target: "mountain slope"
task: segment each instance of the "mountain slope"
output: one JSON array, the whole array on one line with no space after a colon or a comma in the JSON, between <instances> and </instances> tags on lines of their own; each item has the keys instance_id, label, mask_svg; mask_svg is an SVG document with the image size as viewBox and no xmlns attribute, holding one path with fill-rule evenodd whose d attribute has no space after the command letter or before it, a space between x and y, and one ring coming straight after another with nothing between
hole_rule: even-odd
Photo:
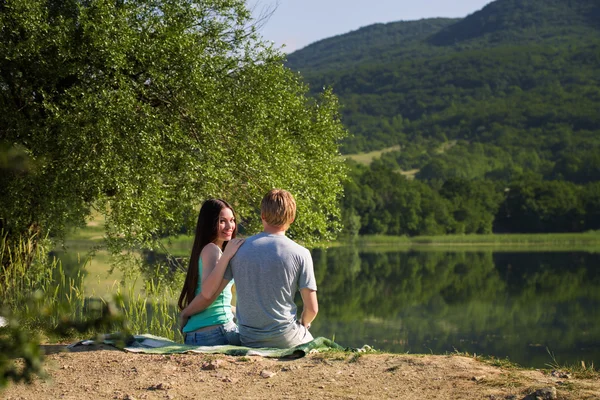
<instances>
[{"instance_id":1,"label":"mountain slope","mask_svg":"<svg viewBox=\"0 0 600 400\"><path fill-rule=\"evenodd\" d=\"M415 21L402 21L384 24L375 24L341 35L321 40L288 55L287 65L296 70L309 70L314 71L335 69L339 67L345 68L374 60L385 61L398 56L410 57L422 56L422 48L414 46L421 43L434 33L459 21L459 19L441 18L434 18Z\"/></svg>"},{"instance_id":2,"label":"mountain slope","mask_svg":"<svg viewBox=\"0 0 600 400\"><path fill-rule=\"evenodd\" d=\"M478 12L428 35L415 35L404 45L385 40L385 35L374 35L380 27L364 28L347 35L325 40L289 55L288 66L301 72L305 80L315 91L325 86L332 86L342 105L342 119L353 136L344 142L343 151L350 153L375 150L400 144L404 152L416 143L428 143L429 148L437 148L447 140L466 140L500 146L504 149L528 147L545 159L555 161L562 149L600 137L600 34L598 13L600 0L497 0ZM428 157L417 157L419 162L404 164L406 168L421 168ZM368 53L367 48L378 49L376 54ZM398 26L414 26L402 21ZM533 25L538 33L533 36Z\"/></svg>"},{"instance_id":3,"label":"mountain slope","mask_svg":"<svg viewBox=\"0 0 600 400\"><path fill-rule=\"evenodd\" d=\"M436 45L451 45L477 39L485 39L489 43L495 43L519 40L522 44L524 40L540 42L552 38L559 39L564 36L575 35L587 35L590 31L600 29L600 2L596 0L499 0L489 4L479 11L450 26L443 28L429 39L429 43Z\"/></svg>"}]
</instances>

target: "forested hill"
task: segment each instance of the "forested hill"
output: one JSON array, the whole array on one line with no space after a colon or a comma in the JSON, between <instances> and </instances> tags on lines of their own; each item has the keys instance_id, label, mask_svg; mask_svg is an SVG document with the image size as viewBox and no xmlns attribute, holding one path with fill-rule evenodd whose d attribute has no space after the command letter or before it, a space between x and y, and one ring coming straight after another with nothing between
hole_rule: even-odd
<instances>
[{"instance_id":1,"label":"forested hill","mask_svg":"<svg viewBox=\"0 0 600 400\"><path fill-rule=\"evenodd\" d=\"M321 40L288 55L288 64L294 69L313 72L341 68L345 69L363 63L383 62L392 61L396 58L417 57L423 57L426 49L420 44L435 33L461 20L460 19L440 18L433 18L414 21L401 21L384 24L380 23L361 28L349 33ZM439 49L430 49L434 53L438 53Z\"/></svg>"},{"instance_id":2,"label":"forested hill","mask_svg":"<svg viewBox=\"0 0 600 400\"><path fill-rule=\"evenodd\" d=\"M343 120L354 137L346 141L343 151L348 153L378 149L398 144L405 145L418 138L433 139L437 142L455 139L494 141L502 136L499 131L518 129L521 133L533 129L554 130L563 124L577 131L598 126L600 61L600 3L596 0L498 0L461 20L437 19L374 25L343 35L323 40L289 55L287 66L300 71L315 92L326 86L332 86L343 107ZM539 132L527 136L539 140ZM536 40L524 40L525 36Z\"/></svg>"},{"instance_id":3,"label":"forested hill","mask_svg":"<svg viewBox=\"0 0 600 400\"><path fill-rule=\"evenodd\" d=\"M488 45L499 44L512 41L527 42L548 42L551 38L559 42L566 36L579 36L585 39L586 35L594 35L600 27L600 2L596 0L499 0L491 3L464 19L435 33L427 42L437 45L452 45L473 40L479 40Z\"/></svg>"},{"instance_id":4,"label":"forested hill","mask_svg":"<svg viewBox=\"0 0 600 400\"><path fill-rule=\"evenodd\" d=\"M368 167L354 166L343 203L345 223L349 230L364 233L422 234L485 232L549 232L600 229L600 0L497 0L461 20L437 19L372 25L347 34L323 40L289 55L287 66L300 72L315 94L325 86L331 86L342 107L342 120L352 135L342 143L342 152L348 154L394 147ZM407 181L398 171L416 171L415 181Z\"/></svg>"}]
</instances>

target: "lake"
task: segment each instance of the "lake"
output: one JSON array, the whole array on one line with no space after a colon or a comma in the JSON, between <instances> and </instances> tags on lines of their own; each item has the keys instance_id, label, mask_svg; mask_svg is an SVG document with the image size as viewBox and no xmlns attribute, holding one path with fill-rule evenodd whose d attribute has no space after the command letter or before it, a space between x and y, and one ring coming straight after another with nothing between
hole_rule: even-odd
<instances>
[{"instance_id":1,"label":"lake","mask_svg":"<svg viewBox=\"0 0 600 400\"><path fill-rule=\"evenodd\" d=\"M563 365L600 363L600 253L584 251L538 251L456 250L445 250L426 245L413 250L404 247L399 249L359 248L348 246L312 250L317 280L320 312L311 329L314 336L326 336L347 347L360 347L367 344L378 350L399 353L442 354L457 352L506 358L525 367L546 367L555 361ZM91 263L84 282L86 288L93 288L96 295L105 295L111 292L100 289L115 279L115 275L108 276L105 264Z\"/></svg>"},{"instance_id":2,"label":"lake","mask_svg":"<svg viewBox=\"0 0 600 400\"><path fill-rule=\"evenodd\" d=\"M382 251L343 247L312 251L317 278L320 311L311 331L318 336L335 337L335 341L345 346L358 347L367 344L379 350L401 353L443 354L457 352L506 358L526 367L546 367L555 361L562 364L600 363L600 254L584 252L466 251Z\"/></svg>"}]
</instances>

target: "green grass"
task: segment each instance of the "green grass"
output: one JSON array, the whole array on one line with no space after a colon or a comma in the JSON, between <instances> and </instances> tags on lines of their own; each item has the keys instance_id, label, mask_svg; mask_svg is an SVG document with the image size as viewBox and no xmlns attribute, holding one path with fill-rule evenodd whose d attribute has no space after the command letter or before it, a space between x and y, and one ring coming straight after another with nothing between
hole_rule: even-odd
<instances>
[{"instance_id":1,"label":"green grass","mask_svg":"<svg viewBox=\"0 0 600 400\"><path fill-rule=\"evenodd\" d=\"M181 236L167 238L162 240L163 245L165 249L172 255L176 257L189 257L192 248L194 237L185 235L179 235Z\"/></svg>"},{"instance_id":2,"label":"green grass","mask_svg":"<svg viewBox=\"0 0 600 400\"><path fill-rule=\"evenodd\" d=\"M600 379L600 370L596 369L593 362L587 363L583 360L579 362L581 363L568 365L566 364L562 364L557 361L554 354L551 350L547 348L547 351L552 361L546 364L552 371L560 371L561 373L568 374L576 378L585 379Z\"/></svg>"},{"instance_id":3,"label":"green grass","mask_svg":"<svg viewBox=\"0 0 600 400\"><path fill-rule=\"evenodd\" d=\"M84 291L92 296L106 297L114 294L116 290L126 278L125 274L120 270L112 267L110 254L105 251L97 251L94 255L83 267L86 274L83 287ZM135 282L134 288L136 293L139 293L141 289L139 282Z\"/></svg>"},{"instance_id":4,"label":"green grass","mask_svg":"<svg viewBox=\"0 0 600 400\"><path fill-rule=\"evenodd\" d=\"M560 248L564 249L593 250L600 251L600 232L587 232L583 233L522 234L483 234L428 236L417 236L413 237L401 236L370 235L358 237L355 241L350 243L363 247L382 247L432 249L439 249L444 250L460 248L466 250L472 247L489 248L496 250L504 250L547 251ZM345 245L349 242L340 241L331 245Z\"/></svg>"},{"instance_id":5,"label":"green grass","mask_svg":"<svg viewBox=\"0 0 600 400\"><path fill-rule=\"evenodd\" d=\"M400 151L401 147L398 145L379 150L366 153L348 154L343 157L351 159L361 164L370 165L373 160L380 157L384 153L394 151Z\"/></svg>"},{"instance_id":6,"label":"green grass","mask_svg":"<svg viewBox=\"0 0 600 400\"><path fill-rule=\"evenodd\" d=\"M483 363L497 367L505 369L526 369L518 364L511 361L507 358L503 358L503 359L492 356L488 356L474 353L473 354L466 352L461 352L455 349L455 351L447 354L447 355L452 356L459 356L472 358Z\"/></svg>"},{"instance_id":7,"label":"green grass","mask_svg":"<svg viewBox=\"0 0 600 400\"><path fill-rule=\"evenodd\" d=\"M126 322L127 330L138 333L149 333L175 340L182 340L181 335L175 326L179 312L175 306L179 293L179 279L173 278L173 283L169 284L164 277L156 276L149 278L141 274L134 264L122 269L115 264L116 258L103 248L104 236L104 218L96 212L84 228L72 230L65 239L64 245L54 249L54 255L58 257L55 262L66 267L71 275L77 274L79 280L76 286L65 281L64 286L76 291L67 298L68 310L71 318L80 319L86 303L96 299L102 302L115 302ZM186 255L191 247L191 239L183 236L166 241L176 246L176 252L180 251ZM53 298L44 300L50 304L64 302L64 298ZM135 255L128 260L134 263L140 262ZM48 285L48 279L43 279L38 285Z\"/></svg>"},{"instance_id":8,"label":"green grass","mask_svg":"<svg viewBox=\"0 0 600 400\"><path fill-rule=\"evenodd\" d=\"M600 252L600 232L586 232L580 233L526 234L480 234L458 235L423 236L408 237L404 236L370 235L360 236L353 240L344 240L321 242L311 246L317 248L326 248L350 245L357 246L363 250L368 251L372 248L377 251L397 251L403 249L416 249L424 251L450 251L459 249L463 251L490 249L496 251L543 251L564 250ZM175 257L188 257L191 249L193 238L188 236L181 236L164 240L165 249Z\"/></svg>"},{"instance_id":9,"label":"green grass","mask_svg":"<svg viewBox=\"0 0 600 400\"><path fill-rule=\"evenodd\" d=\"M351 159L360 164L366 165L370 165L374 160L381 157L385 153L395 151L401 151L401 145L397 145L387 148L383 149L365 153L348 154L343 156L347 159ZM414 179L415 175L419 172L419 169L405 170L400 169L396 171L409 179Z\"/></svg>"},{"instance_id":10,"label":"green grass","mask_svg":"<svg viewBox=\"0 0 600 400\"><path fill-rule=\"evenodd\" d=\"M42 244L33 247L33 238L21 240L16 246L8 246L3 235L0 245L0 257L11 261L5 266L0 265L0 308L5 308L18 317L19 325L28 331L44 333L50 341L64 321L68 321L74 326L84 326L85 322L102 315L112 303L117 307L116 313L122 315L125 322L125 328L132 332L141 333L149 333L181 341L181 335L176 328L177 318L179 313L175 305L179 292L162 277L124 276L117 273L97 287L90 287L87 282L97 281L88 277L97 268L98 277L108 275L108 269L102 271L107 264L91 267L89 260L77 260L77 265L65 270L60 259L55 257L48 257L47 248ZM96 332L92 327L82 332L60 332L67 337L91 337L97 334L109 333L104 330ZM180 285L180 279L174 279L174 285ZM123 328L115 326L115 330Z\"/></svg>"},{"instance_id":11,"label":"green grass","mask_svg":"<svg viewBox=\"0 0 600 400\"><path fill-rule=\"evenodd\" d=\"M93 212L84 228L73 228L67 235L66 245L83 243L89 246L91 243L98 244L102 243L105 232L105 217L97 212Z\"/></svg>"}]
</instances>

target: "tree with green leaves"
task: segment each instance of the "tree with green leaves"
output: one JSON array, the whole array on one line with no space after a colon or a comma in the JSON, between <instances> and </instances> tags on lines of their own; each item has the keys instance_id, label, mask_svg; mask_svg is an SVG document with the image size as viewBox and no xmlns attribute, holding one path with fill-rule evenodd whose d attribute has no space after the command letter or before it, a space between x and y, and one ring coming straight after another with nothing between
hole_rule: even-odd
<instances>
[{"instance_id":1,"label":"tree with green leaves","mask_svg":"<svg viewBox=\"0 0 600 400\"><path fill-rule=\"evenodd\" d=\"M192 227L200 201L216 195L232 202L249 232L261 224L256 211L263 193L276 186L292 191L298 201L298 219L289 235L306 240L333 238L340 229L339 201L345 167L338 154L338 142L347 134L339 121L337 99L327 90L317 100L309 97L297 74L283 66L284 54L262 41L243 0L8 0L0 2L0 170L0 226L7 238L47 234L60 238L69 227L82 225L94 210L105 216L108 242L116 250L126 246L151 247L157 238L181 231L181 226Z\"/></svg>"}]
</instances>

